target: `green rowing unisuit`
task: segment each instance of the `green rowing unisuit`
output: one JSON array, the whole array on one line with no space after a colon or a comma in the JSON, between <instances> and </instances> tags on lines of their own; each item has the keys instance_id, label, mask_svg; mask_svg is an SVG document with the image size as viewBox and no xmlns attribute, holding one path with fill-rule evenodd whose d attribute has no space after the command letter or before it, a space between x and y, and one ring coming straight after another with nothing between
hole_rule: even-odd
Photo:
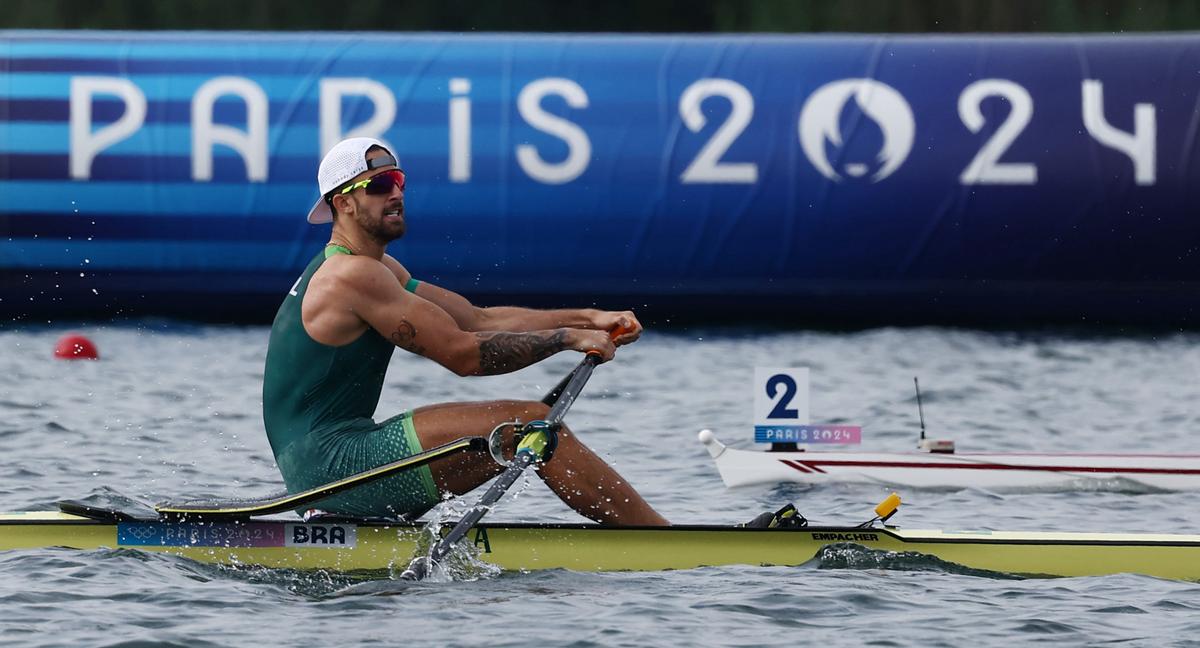
<instances>
[{"instance_id":1,"label":"green rowing unisuit","mask_svg":"<svg viewBox=\"0 0 1200 648\"><path fill-rule=\"evenodd\" d=\"M263 415L266 432L280 470L290 493L312 488L422 451L408 411L377 425L372 418L380 400L384 378L395 346L371 327L353 342L336 348L313 340L304 328L301 311L309 281L327 259L335 255L352 253L342 246L331 245L313 259L282 302L271 328L263 384ZM390 516L424 512L439 500L428 466L422 467L353 490L317 504L318 509L359 516Z\"/></svg>"}]
</instances>

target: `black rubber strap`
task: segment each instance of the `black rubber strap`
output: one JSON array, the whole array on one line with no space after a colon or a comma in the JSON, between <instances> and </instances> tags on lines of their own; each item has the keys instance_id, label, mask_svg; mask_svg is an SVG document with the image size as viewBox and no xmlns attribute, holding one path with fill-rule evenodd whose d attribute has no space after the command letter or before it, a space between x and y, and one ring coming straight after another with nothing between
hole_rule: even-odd
<instances>
[{"instance_id":1,"label":"black rubber strap","mask_svg":"<svg viewBox=\"0 0 1200 648\"><path fill-rule=\"evenodd\" d=\"M367 164L368 170L372 170L386 166L392 165L393 166L399 166L397 160L389 154L386 155L367 160Z\"/></svg>"}]
</instances>

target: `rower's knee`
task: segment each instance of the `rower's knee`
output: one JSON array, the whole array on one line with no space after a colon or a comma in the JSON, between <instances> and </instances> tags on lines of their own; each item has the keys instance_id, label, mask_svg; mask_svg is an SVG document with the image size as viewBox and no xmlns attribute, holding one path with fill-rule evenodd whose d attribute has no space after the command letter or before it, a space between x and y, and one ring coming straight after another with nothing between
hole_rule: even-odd
<instances>
[{"instance_id":1,"label":"rower's knee","mask_svg":"<svg viewBox=\"0 0 1200 648\"><path fill-rule=\"evenodd\" d=\"M538 401L504 401L506 417L501 425L501 431L505 456L510 458L515 449L517 441L514 437L514 432L523 424L538 420L545 420L549 415L550 407ZM579 443L567 425L563 422L558 429L558 441L560 445L574 445Z\"/></svg>"},{"instance_id":2,"label":"rower's knee","mask_svg":"<svg viewBox=\"0 0 1200 648\"><path fill-rule=\"evenodd\" d=\"M551 408L543 403L538 401L521 402L530 418L522 419L524 423L533 420L546 420L549 414ZM568 427L565 423L561 423L558 429L560 439L574 439Z\"/></svg>"}]
</instances>

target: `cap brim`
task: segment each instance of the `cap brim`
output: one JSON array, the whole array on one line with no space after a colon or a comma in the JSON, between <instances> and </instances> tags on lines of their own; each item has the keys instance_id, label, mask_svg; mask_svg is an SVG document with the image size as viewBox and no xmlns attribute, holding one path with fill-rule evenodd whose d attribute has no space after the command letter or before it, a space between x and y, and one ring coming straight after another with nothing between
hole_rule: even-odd
<instances>
[{"instance_id":1,"label":"cap brim","mask_svg":"<svg viewBox=\"0 0 1200 648\"><path fill-rule=\"evenodd\" d=\"M328 204L324 199L325 198L320 196L308 214L307 221L312 224L322 224L332 222L332 214Z\"/></svg>"}]
</instances>

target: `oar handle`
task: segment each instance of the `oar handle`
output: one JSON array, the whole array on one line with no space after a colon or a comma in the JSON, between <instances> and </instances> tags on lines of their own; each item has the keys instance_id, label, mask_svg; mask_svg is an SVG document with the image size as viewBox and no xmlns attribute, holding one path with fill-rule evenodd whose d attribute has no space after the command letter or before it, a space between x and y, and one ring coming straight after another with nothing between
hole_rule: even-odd
<instances>
[{"instance_id":1,"label":"oar handle","mask_svg":"<svg viewBox=\"0 0 1200 648\"><path fill-rule=\"evenodd\" d=\"M618 324L618 325L609 331L609 336L611 341L615 342L620 336L625 334L634 330L632 326ZM587 352L587 356L596 358L597 359L603 355L597 350L591 350Z\"/></svg>"},{"instance_id":2,"label":"oar handle","mask_svg":"<svg viewBox=\"0 0 1200 648\"><path fill-rule=\"evenodd\" d=\"M552 426L557 426L588 380L594 368L601 363L602 356L599 351L588 351L577 367L569 374L564 385L562 385L545 420ZM619 326L609 331L610 339L614 340L621 335L633 330L632 327Z\"/></svg>"},{"instance_id":3,"label":"oar handle","mask_svg":"<svg viewBox=\"0 0 1200 648\"><path fill-rule=\"evenodd\" d=\"M543 404L552 406L560 397L567 385L583 365L583 362L578 367L566 376L540 400ZM632 326L623 326L619 325L610 331L610 338L614 341L622 335L633 330ZM595 355L597 361L599 357L599 352L595 351L589 351L585 360L589 357ZM593 361L590 366L594 366L599 362Z\"/></svg>"}]
</instances>

